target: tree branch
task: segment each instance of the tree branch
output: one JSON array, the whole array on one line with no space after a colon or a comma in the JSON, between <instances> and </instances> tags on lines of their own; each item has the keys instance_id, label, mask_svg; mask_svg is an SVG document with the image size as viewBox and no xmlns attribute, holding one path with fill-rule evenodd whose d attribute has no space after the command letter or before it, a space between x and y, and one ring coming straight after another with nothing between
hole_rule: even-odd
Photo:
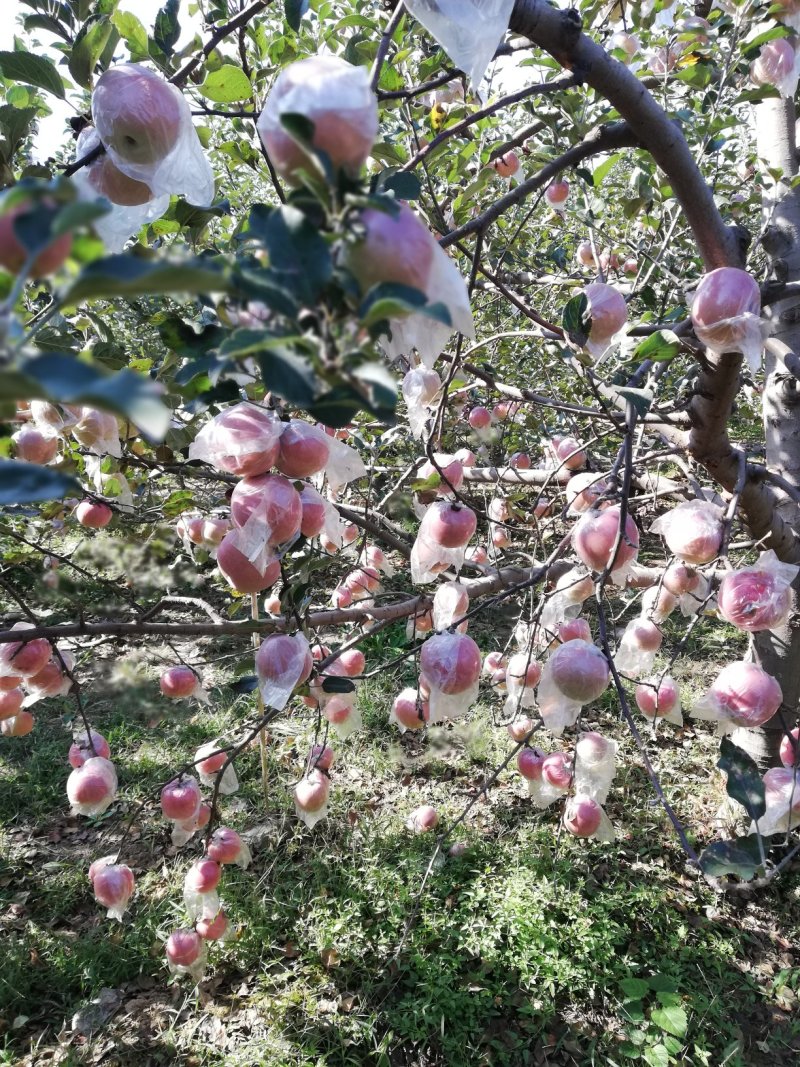
<instances>
[{"instance_id":1,"label":"tree branch","mask_svg":"<svg viewBox=\"0 0 800 1067\"><path fill-rule=\"evenodd\" d=\"M542 0L516 0L510 21L510 29L528 38L551 54L563 66L580 75L584 81L614 105L638 142L648 150L656 162L669 177L674 192L695 235L707 269L741 264L741 252L736 235L724 223L714 201L713 191L703 179L680 128L668 116L638 79L622 64L611 57L603 48L581 32L581 19L574 10L558 10Z\"/></svg>"},{"instance_id":2,"label":"tree branch","mask_svg":"<svg viewBox=\"0 0 800 1067\"><path fill-rule=\"evenodd\" d=\"M179 88L183 85L198 66L206 59L222 40L244 26L256 16L270 6L272 0L256 0L232 19L215 30L200 52L189 60L173 75L168 80Z\"/></svg>"},{"instance_id":3,"label":"tree branch","mask_svg":"<svg viewBox=\"0 0 800 1067\"><path fill-rule=\"evenodd\" d=\"M573 75L557 81L535 84L516 91L475 112L453 126L443 130L426 145L400 169L404 171L412 170L425 159L441 144L450 138L458 136L471 126L507 107L535 95L543 95L572 87L577 83Z\"/></svg>"},{"instance_id":4,"label":"tree branch","mask_svg":"<svg viewBox=\"0 0 800 1067\"><path fill-rule=\"evenodd\" d=\"M447 247L468 235L484 229L510 209L546 185L563 170L599 153L617 150L624 147L640 147L639 139L625 122L600 125L588 134L584 140L547 165L537 174L518 185L496 201L484 212L441 238L439 243L443 247Z\"/></svg>"}]
</instances>

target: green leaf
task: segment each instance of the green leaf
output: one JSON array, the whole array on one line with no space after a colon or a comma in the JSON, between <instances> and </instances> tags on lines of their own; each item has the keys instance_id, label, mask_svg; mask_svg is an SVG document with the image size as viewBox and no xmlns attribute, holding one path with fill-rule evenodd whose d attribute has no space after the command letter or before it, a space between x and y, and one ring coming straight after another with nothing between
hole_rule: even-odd
<instances>
[{"instance_id":1,"label":"green leaf","mask_svg":"<svg viewBox=\"0 0 800 1067\"><path fill-rule=\"evenodd\" d=\"M650 1013L651 1021L662 1030L678 1038L683 1038L687 1032L688 1021L686 1013L683 1007L679 1005L656 1007Z\"/></svg>"},{"instance_id":2,"label":"green leaf","mask_svg":"<svg viewBox=\"0 0 800 1067\"><path fill-rule=\"evenodd\" d=\"M153 31L153 38L158 47L168 56L172 54L174 46L180 37L181 28L178 19L180 0L166 0L165 4L157 14Z\"/></svg>"},{"instance_id":3,"label":"green leaf","mask_svg":"<svg viewBox=\"0 0 800 1067\"><path fill-rule=\"evenodd\" d=\"M304 14L308 11L310 4L310 0L285 0L284 7L286 21L292 30L299 32L301 20Z\"/></svg>"},{"instance_id":4,"label":"green leaf","mask_svg":"<svg viewBox=\"0 0 800 1067\"><path fill-rule=\"evenodd\" d=\"M4 104L0 109L0 128L5 136L9 160L28 134L31 124L38 113L38 107L31 107L19 108Z\"/></svg>"},{"instance_id":5,"label":"green leaf","mask_svg":"<svg viewBox=\"0 0 800 1067\"><path fill-rule=\"evenodd\" d=\"M572 342L582 348L588 339L591 326L591 320L588 316L589 303L585 293L581 293L570 299L565 306L562 313L562 326L565 332Z\"/></svg>"},{"instance_id":6,"label":"green leaf","mask_svg":"<svg viewBox=\"0 0 800 1067\"><path fill-rule=\"evenodd\" d=\"M423 492L429 492L438 489L441 483L441 475L436 470L426 478L416 480L410 484L412 491L416 493Z\"/></svg>"},{"instance_id":7,"label":"green leaf","mask_svg":"<svg viewBox=\"0 0 800 1067\"><path fill-rule=\"evenodd\" d=\"M639 344L634 351L632 357L635 361L649 360L655 362L661 362L671 359L679 352L681 345L680 340L676 334L669 330L658 330Z\"/></svg>"},{"instance_id":8,"label":"green leaf","mask_svg":"<svg viewBox=\"0 0 800 1067\"><path fill-rule=\"evenodd\" d=\"M369 327L377 323L400 317L404 317L412 313L423 313L427 303L427 297L422 291L399 283L382 283L370 288L358 309L358 316L364 326Z\"/></svg>"},{"instance_id":9,"label":"green leaf","mask_svg":"<svg viewBox=\"0 0 800 1067\"><path fill-rule=\"evenodd\" d=\"M111 210L111 205L102 199L97 201L76 201L61 208L54 221L52 229L53 234L58 235L69 232L87 225L96 219L105 215Z\"/></svg>"},{"instance_id":10,"label":"green leaf","mask_svg":"<svg viewBox=\"0 0 800 1067\"><path fill-rule=\"evenodd\" d=\"M108 17L102 16L89 19L81 28L69 53L69 70L76 82L82 87L87 89L91 87L93 71L112 33L113 26Z\"/></svg>"},{"instance_id":11,"label":"green leaf","mask_svg":"<svg viewBox=\"0 0 800 1067\"><path fill-rule=\"evenodd\" d=\"M51 61L31 52L18 52L0 51L0 70L5 78L41 88L62 99L65 95L62 80L55 66Z\"/></svg>"},{"instance_id":12,"label":"green leaf","mask_svg":"<svg viewBox=\"0 0 800 1067\"><path fill-rule=\"evenodd\" d=\"M716 841L709 845L701 855L699 861L701 870L707 875L714 877L733 875L744 881L750 881L762 867L760 850L757 835L723 841Z\"/></svg>"},{"instance_id":13,"label":"green leaf","mask_svg":"<svg viewBox=\"0 0 800 1067\"><path fill-rule=\"evenodd\" d=\"M190 490L175 490L167 499L163 505L163 511L166 518L171 519L177 518L180 514L195 507L196 503L193 494Z\"/></svg>"},{"instance_id":14,"label":"green leaf","mask_svg":"<svg viewBox=\"0 0 800 1067\"><path fill-rule=\"evenodd\" d=\"M756 820L764 815L766 808L764 783L755 761L743 750L734 744L728 736L723 736L720 745L720 758L716 765L727 774L727 794L744 807L751 819Z\"/></svg>"},{"instance_id":15,"label":"green leaf","mask_svg":"<svg viewBox=\"0 0 800 1067\"><path fill-rule=\"evenodd\" d=\"M364 404L367 410L386 425L394 425L396 421L395 415L398 391L397 380L384 364L376 362L362 364L352 372L353 378L358 380L359 384L366 387L368 395L364 399Z\"/></svg>"},{"instance_id":16,"label":"green leaf","mask_svg":"<svg viewBox=\"0 0 800 1067\"><path fill-rule=\"evenodd\" d=\"M116 11L112 16L112 22L130 50L132 58L146 57L148 53L147 31L138 18L132 13L125 11Z\"/></svg>"},{"instance_id":17,"label":"green leaf","mask_svg":"<svg viewBox=\"0 0 800 1067\"><path fill-rule=\"evenodd\" d=\"M678 986L677 982L672 978L660 972L657 972L648 978L648 983L651 989L659 993L669 993L673 994L677 992Z\"/></svg>"},{"instance_id":18,"label":"green leaf","mask_svg":"<svg viewBox=\"0 0 800 1067\"><path fill-rule=\"evenodd\" d=\"M138 259L129 255L119 254L96 260L85 267L62 299L61 306L87 299L156 295L172 292L194 293L212 291L228 291L230 284L228 274L210 260L190 259L179 261Z\"/></svg>"},{"instance_id":19,"label":"green leaf","mask_svg":"<svg viewBox=\"0 0 800 1067\"><path fill-rule=\"evenodd\" d=\"M320 233L299 209L283 204L269 213L261 230L261 237L269 254L271 266L281 277L285 285L304 302L314 301L332 276L332 261L327 243Z\"/></svg>"},{"instance_id":20,"label":"green leaf","mask_svg":"<svg viewBox=\"0 0 800 1067\"><path fill-rule=\"evenodd\" d=\"M421 194L421 184L418 176L410 172L404 172L396 168L389 167L380 171L375 182L374 193L381 193L392 192L398 199L407 200L417 200Z\"/></svg>"},{"instance_id":21,"label":"green leaf","mask_svg":"<svg viewBox=\"0 0 800 1067\"><path fill-rule=\"evenodd\" d=\"M639 417L644 417L649 411L652 405L654 398L654 394L652 390L644 389L638 389L630 387L621 387L616 390L617 394L624 399L632 404Z\"/></svg>"},{"instance_id":22,"label":"green leaf","mask_svg":"<svg viewBox=\"0 0 800 1067\"><path fill-rule=\"evenodd\" d=\"M161 400L162 388L149 378L127 369L108 375L73 357L59 354L49 354L28 359L12 371L0 373L0 387L4 396L14 396L20 399L45 399L55 403L92 405L113 411L130 420L152 439L160 441L165 435L170 423L170 413Z\"/></svg>"},{"instance_id":23,"label":"green leaf","mask_svg":"<svg viewBox=\"0 0 800 1067\"><path fill-rule=\"evenodd\" d=\"M240 328L228 335L219 347L219 351L221 355L239 359L274 349L288 348L291 344L302 340L300 336L279 335L268 329Z\"/></svg>"},{"instance_id":24,"label":"green leaf","mask_svg":"<svg viewBox=\"0 0 800 1067\"><path fill-rule=\"evenodd\" d=\"M13 220L13 232L31 258L35 256L50 245L54 237L54 225L59 214L59 210L57 206L37 202L26 206L22 213Z\"/></svg>"},{"instance_id":25,"label":"green leaf","mask_svg":"<svg viewBox=\"0 0 800 1067\"><path fill-rule=\"evenodd\" d=\"M642 1054L645 1061L651 1067L669 1067L670 1061L669 1053L665 1046L659 1043L659 1044L646 1048Z\"/></svg>"},{"instance_id":26,"label":"green leaf","mask_svg":"<svg viewBox=\"0 0 800 1067\"><path fill-rule=\"evenodd\" d=\"M268 351L257 356L263 382L266 388L280 396L289 404L308 410L314 401L317 389L317 377L309 360L289 351Z\"/></svg>"},{"instance_id":27,"label":"green leaf","mask_svg":"<svg viewBox=\"0 0 800 1067\"><path fill-rule=\"evenodd\" d=\"M595 169L592 176L592 183L595 189L600 189L605 179L619 160L624 157L625 153L620 152L612 155L597 167Z\"/></svg>"},{"instance_id":28,"label":"green leaf","mask_svg":"<svg viewBox=\"0 0 800 1067\"><path fill-rule=\"evenodd\" d=\"M229 688L235 693L240 694L248 694L254 692L258 687L258 678L254 675L247 675L239 678L230 684Z\"/></svg>"},{"instance_id":29,"label":"green leaf","mask_svg":"<svg viewBox=\"0 0 800 1067\"><path fill-rule=\"evenodd\" d=\"M650 989L648 982L642 979L633 976L621 980L619 984L625 995L626 999L635 1000L642 999L649 993Z\"/></svg>"},{"instance_id":30,"label":"green leaf","mask_svg":"<svg viewBox=\"0 0 800 1067\"><path fill-rule=\"evenodd\" d=\"M253 93L251 82L243 70L235 64L228 63L208 74L199 89L200 94L215 103L227 103L249 99Z\"/></svg>"},{"instance_id":31,"label":"green leaf","mask_svg":"<svg viewBox=\"0 0 800 1067\"><path fill-rule=\"evenodd\" d=\"M72 478L50 468L12 460L0 460L0 505L7 506L61 498L69 494L80 494L82 490L78 482Z\"/></svg>"},{"instance_id":32,"label":"green leaf","mask_svg":"<svg viewBox=\"0 0 800 1067\"><path fill-rule=\"evenodd\" d=\"M283 285L283 281L280 275L269 268L260 267L252 268L238 266L232 277L232 286L240 297L261 301L273 311L289 318L295 318L299 309L296 301L292 295Z\"/></svg>"},{"instance_id":33,"label":"green leaf","mask_svg":"<svg viewBox=\"0 0 800 1067\"><path fill-rule=\"evenodd\" d=\"M362 408L363 402L360 397L347 387L338 387L328 391L311 404L305 408L312 417L328 426L335 428L341 428L347 426Z\"/></svg>"}]
</instances>

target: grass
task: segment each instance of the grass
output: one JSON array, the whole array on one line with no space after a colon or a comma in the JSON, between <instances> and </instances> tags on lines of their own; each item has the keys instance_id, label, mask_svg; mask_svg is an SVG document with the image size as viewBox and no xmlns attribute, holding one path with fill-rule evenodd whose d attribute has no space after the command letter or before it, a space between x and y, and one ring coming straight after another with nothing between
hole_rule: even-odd
<instances>
[{"instance_id":1,"label":"grass","mask_svg":"<svg viewBox=\"0 0 800 1067\"><path fill-rule=\"evenodd\" d=\"M247 871L225 870L222 894L239 936L211 950L209 971L198 990L169 978L163 963L163 940L182 920L181 887L184 870L200 848L193 842L175 856L155 807L158 788L201 742L246 720L253 699L215 687L213 711L165 704L135 658L122 661L107 647L92 653L93 686L87 691L92 722L108 736L121 777L120 801L95 823L68 817L65 795L68 700L43 705L33 736L0 743L0 1063L90 1063L103 1048L119 1064L157 1064L398 1065L652 1064L794 1065L800 1053L797 872L756 897L718 897L690 874L630 741L623 739L623 758L607 809L620 834L614 847L559 836L556 812L534 813L514 771L507 770L455 835L467 849L436 864L420 893L434 842L407 833L404 818L420 802L434 803L445 821L458 815L508 749L506 730L492 725L493 700L487 695L468 722L432 729L427 739L401 737L386 723L389 702L406 677L379 674L360 689L365 729L338 744L331 813L313 832L294 819L289 793L314 730L311 713L301 708L275 726L270 739L268 800L264 800L255 748L237 762L242 791L224 802L227 822L251 833L255 864ZM711 819L723 793L714 765L716 741L689 728L664 732L651 746L671 801L702 843L712 835ZM85 874L89 861L120 846L137 875L137 892L124 924L111 924L92 900ZM118 1010L90 1042L70 1035L70 1017L105 989L118 991ZM368 665L390 660L401 643L399 630L382 633L368 649ZM587 725L618 731L616 709L609 697ZM700 627L688 662L713 655ZM235 674L236 660L221 659L213 670L219 683ZM713 662L698 675L681 679L697 692L713 671ZM224 657L229 649L197 647L197 657Z\"/></svg>"}]
</instances>

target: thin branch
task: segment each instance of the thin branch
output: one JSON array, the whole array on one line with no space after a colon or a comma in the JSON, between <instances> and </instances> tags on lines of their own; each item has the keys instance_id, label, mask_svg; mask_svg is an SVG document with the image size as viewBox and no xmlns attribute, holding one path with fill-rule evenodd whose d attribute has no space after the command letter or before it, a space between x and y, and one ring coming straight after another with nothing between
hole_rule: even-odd
<instances>
[{"instance_id":1,"label":"thin branch","mask_svg":"<svg viewBox=\"0 0 800 1067\"><path fill-rule=\"evenodd\" d=\"M640 147L640 139L625 122L618 122L599 126L588 134L585 139L548 164L537 174L518 185L496 201L484 212L444 236L439 242L442 247L447 247L471 234L484 229L490 223L498 219L506 212L546 185L563 170L577 164L590 156L627 147Z\"/></svg>"},{"instance_id":2,"label":"thin branch","mask_svg":"<svg viewBox=\"0 0 800 1067\"><path fill-rule=\"evenodd\" d=\"M195 70L214 50L221 41L238 30L271 5L272 0L258 0L245 8L235 17L215 30L200 52L187 61L169 80L173 84L181 88Z\"/></svg>"},{"instance_id":3,"label":"thin branch","mask_svg":"<svg viewBox=\"0 0 800 1067\"><path fill-rule=\"evenodd\" d=\"M415 154L401 169L406 172L412 170L431 154L441 144L453 137L457 137L474 124L497 113L507 107L536 95L543 95L567 89L577 84L575 76L569 76L557 81L539 83L522 88L469 115L460 122L443 130Z\"/></svg>"},{"instance_id":4,"label":"thin branch","mask_svg":"<svg viewBox=\"0 0 800 1067\"><path fill-rule=\"evenodd\" d=\"M380 40L370 79L370 84L373 91L377 90L383 65L389 49L393 35L399 24L405 12L403 2L400 2L393 13Z\"/></svg>"}]
</instances>

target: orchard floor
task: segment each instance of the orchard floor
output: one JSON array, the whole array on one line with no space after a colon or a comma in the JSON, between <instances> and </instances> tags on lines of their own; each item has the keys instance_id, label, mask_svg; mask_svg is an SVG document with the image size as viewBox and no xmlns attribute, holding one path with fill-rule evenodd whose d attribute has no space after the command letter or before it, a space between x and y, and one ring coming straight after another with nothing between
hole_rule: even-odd
<instances>
[{"instance_id":1,"label":"orchard floor","mask_svg":"<svg viewBox=\"0 0 800 1067\"><path fill-rule=\"evenodd\" d=\"M226 869L221 892L240 936L212 949L206 978L195 991L187 980L171 981L164 965L163 942L170 929L182 924L181 887L185 867L200 849L194 841L176 856L154 805L158 786L200 743L247 718L253 701L222 684L234 672L221 661L211 711L186 702L167 707L138 661L106 643L89 654L95 679L86 695L92 722L108 736L120 775L120 800L95 822L69 817L64 788L71 702L65 699L40 704L36 730L29 738L0 741L0 1063L139 1065L384 1065L388 1067L460 1067L468 1065L796 1065L800 1060L800 874L796 865L776 886L755 896L717 896L690 872L630 741L623 740L621 767L607 808L620 837L612 847L559 836L556 812L534 813L517 774L507 770L455 834L467 851L435 866L421 895L419 889L434 846L432 835L413 836L403 827L406 814L420 802L434 803L445 821L457 815L508 749L507 733L491 722L500 705L487 695L466 724L431 729L428 739L400 735L387 722L388 702L405 681L385 676L362 685L363 730L337 744L332 807L328 818L311 832L295 819L289 794L313 729L311 713L300 708L271 731L266 803L256 747L239 760L240 793L224 802L225 820L248 834L255 860L249 870ZM714 837L713 817L724 793L715 766L716 739L688 728L667 730L650 745L668 795L700 846ZM139 885L125 923L110 922L92 900L85 873L90 860L118 849L127 822L122 858L135 869ZM389 661L401 636L387 631L368 648L368 663ZM620 734L610 701L585 724ZM688 682L696 691L712 670L711 664Z\"/></svg>"}]
</instances>

